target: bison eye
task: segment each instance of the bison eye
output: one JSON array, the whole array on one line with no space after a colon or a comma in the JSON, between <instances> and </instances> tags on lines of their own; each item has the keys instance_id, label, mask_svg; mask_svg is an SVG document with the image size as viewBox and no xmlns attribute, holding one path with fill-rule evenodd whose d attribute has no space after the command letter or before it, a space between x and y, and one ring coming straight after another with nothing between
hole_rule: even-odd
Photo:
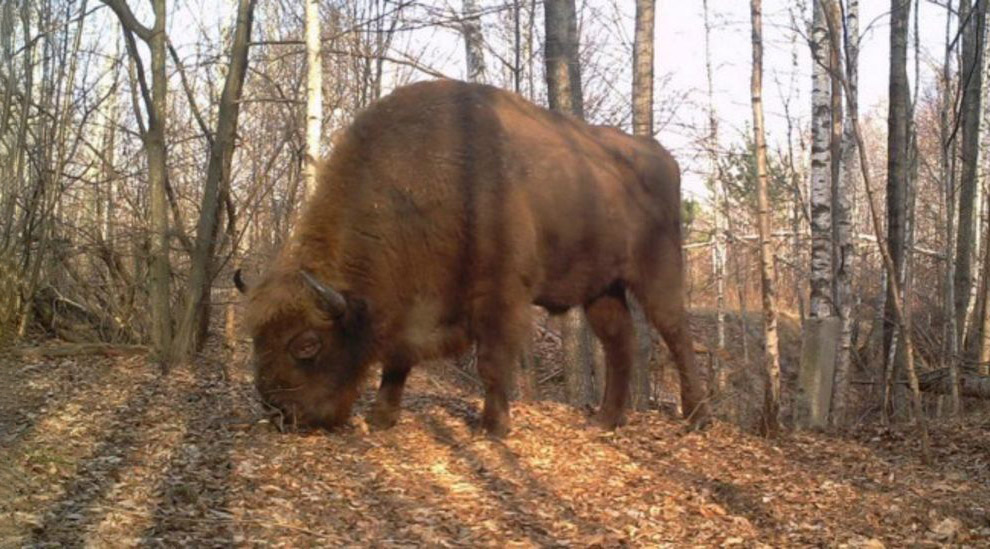
<instances>
[{"instance_id":1,"label":"bison eye","mask_svg":"<svg viewBox=\"0 0 990 549\"><path fill-rule=\"evenodd\" d=\"M289 344L289 352L296 360L306 360L314 358L319 352L322 346L322 341L316 332L312 330L307 330L294 337Z\"/></svg>"}]
</instances>

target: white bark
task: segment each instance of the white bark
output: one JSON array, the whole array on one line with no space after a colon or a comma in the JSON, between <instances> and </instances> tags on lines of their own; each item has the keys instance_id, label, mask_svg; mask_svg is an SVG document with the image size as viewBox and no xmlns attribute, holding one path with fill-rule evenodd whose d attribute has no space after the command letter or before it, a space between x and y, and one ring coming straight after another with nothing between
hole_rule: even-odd
<instances>
[{"instance_id":1,"label":"white bark","mask_svg":"<svg viewBox=\"0 0 990 549\"><path fill-rule=\"evenodd\" d=\"M705 31L706 72L708 103L709 127L707 148L708 152L709 181L713 196L713 223L714 233L712 252L712 266L716 292L716 342L718 351L724 350L726 341L725 329L725 224L723 215L724 193L722 182L718 176L718 134L717 113L714 103L714 84L711 55L711 26L709 18L708 0L703 0ZM716 352L715 365L715 386L721 392L724 388L726 377L721 359Z\"/></svg>"},{"instance_id":2,"label":"white bark","mask_svg":"<svg viewBox=\"0 0 990 549\"><path fill-rule=\"evenodd\" d=\"M846 405L849 387L849 374L852 352L852 268L855 257L855 246L853 236L853 197L858 166L855 138L852 134L851 112L857 111L859 25L858 0L848 0L845 13L846 71L850 93L846 96L847 110L842 142L842 174L838 182L835 208L836 232L836 293L838 300L838 310L841 323L837 353L833 389L832 420L834 424L842 424L846 418Z\"/></svg>"},{"instance_id":3,"label":"white bark","mask_svg":"<svg viewBox=\"0 0 990 549\"><path fill-rule=\"evenodd\" d=\"M761 0L751 0L752 29L752 58L751 99L753 114L754 143L756 148L758 223L760 238L760 260L765 342L764 365L767 375L764 399L763 430L769 436L775 436L780 428L781 371L780 367L777 322L777 309L775 292L776 276L771 238L771 227L767 188L768 182L764 118L762 99L762 63L763 57Z\"/></svg>"},{"instance_id":4,"label":"white bark","mask_svg":"<svg viewBox=\"0 0 990 549\"><path fill-rule=\"evenodd\" d=\"M316 168L320 153L320 142L322 130L322 71L320 33L319 0L305 0L305 35L307 68L306 89L306 132L304 166L305 198L312 196L316 186Z\"/></svg>"},{"instance_id":5,"label":"white bark","mask_svg":"<svg viewBox=\"0 0 990 549\"><path fill-rule=\"evenodd\" d=\"M462 32L464 36L466 57L466 72L467 80L471 82L484 83L486 71L483 36L480 23L480 17L476 0L463 0L462 9Z\"/></svg>"},{"instance_id":6,"label":"white bark","mask_svg":"<svg viewBox=\"0 0 990 549\"><path fill-rule=\"evenodd\" d=\"M830 140L831 130L831 84L828 72L831 49L829 43L825 9L823 0L815 0L811 35L812 69L812 123L810 189L812 246L811 260L809 317L822 318L833 315L832 292L833 260L832 237L832 201Z\"/></svg>"}]
</instances>

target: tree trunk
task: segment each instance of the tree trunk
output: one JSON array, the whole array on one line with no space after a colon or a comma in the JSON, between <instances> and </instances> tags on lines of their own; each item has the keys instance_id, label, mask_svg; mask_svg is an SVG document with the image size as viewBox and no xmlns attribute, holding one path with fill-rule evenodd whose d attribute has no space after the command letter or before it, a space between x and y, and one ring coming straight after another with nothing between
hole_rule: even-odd
<instances>
[{"instance_id":1,"label":"tree trunk","mask_svg":"<svg viewBox=\"0 0 990 549\"><path fill-rule=\"evenodd\" d=\"M838 302L834 276L836 235L833 224L835 214L836 186L838 182L839 152L838 147L841 137L841 90L830 74L839 69L838 52L833 50L829 39L827 18L834 17L836 5L833 0L814 0L811 42L812 64L812 126L810 192L811 253L809 315L803 324L802 345L798 390L795 405L795 423L801 427L823 428L828 418L840 328L840 321L836 314Z\"/></svg>"},{"instance_id":2,"label":"tree trunk","mask_svg":"<svg viewBox=\"0 0 990 549\"><path fill-rule=\"evenodd\" d=\"M148 129L145 137L150 193L150 212L152 231L150 251L151 261L151 292L153 327L152 340L156 357L166 370L172 359L172 322L170 298L170 283L171 271L169 237L169 214L166 195L167 157L165 138L165 121L167 110L166 27L167 8L164 0L153 0L152 4L155 15L155 23L148 44L151 52L152 104L149 112Z\"/></svg>"},{"instance_id":3,"label":"tree trunk","mask_svg":"<svg viewBox=\"0 0 990 549\"><path fill-rule=\"evenodd\" d=\"M726 255L725 224L723 206L725 193L722 180L718 176L718 119L714 101L714 82L711 58L711 24L709 16L708 0L703 0L703 9L705 32L705 60L707 91L708 128L707 149L709 175L708 182L713 198L712 210L713 222L712 270L716 294L716 351L713 355L714 384L713 389L717 393L724 391L727 380L727 374L722 357L726 345L725 322L725 271Z\"/></svg>"},{"instance_id":4,"label":"tree trunk","mask_svg":"<svg viewBox=\"0 0 990 549\"><path fill-rule=\"evenodd\" d=\"M546 32L545 54L548 101L552 110L583 119L583 99L578 56L578 42L575 5L574 0L547 0L544 4ZM588 404L592 391L592 355L583 351L580 342L589 330L582 312L574 309L564 315L559 321L564 341L564 370L569 399L572 404L583 405Z\"/></svg>"},{"instance_id":5,"label":"tree trunk","mask_svg":"<svg viewBox=\"0 0 990 549\"><path fill-rule=\"evenodd\" d=\"M762 425L764 434L771 437L776 436L780 429L780 401L781 377L779 359L775 286L776 277L771 237L770 215L767 190L768 182L762 91L763 53L761 0L751 0L752 31L752 65L751 94L754 130L754 142L756 150L758 220L765 345L765 355L764 362L766 377Z\"/></svg>"},{"instance_id":6,"label":"tree trunk","mask_svg":"<svg viewBox=\"0 0 990 549\"><path fill-rule=\"evenodd\" d=\"M812 250L811 255L809 317L819 319L833 316L832 295L832 201L830 136L831 132L831 90L829 74L831 51L827 34L826 11L830 0L814 0L812 31L810 44L812 53L812 121L810 189Z\"/></svg>"},{"instance_id":7,"label":"tree trunk","mask_svg":"<svg viewBox=\"0 0 990 549\"><path fill-rule=\"evenodd\" d=\"M976 0L975 6L971 6L970 0L960 0L959 21L962 38L962 56L959 74L959 88L963 94L960 114L962 133L960 152L961 168L959 186L959 210L957 246L956 250L954 295L956 328L962 330L970 303L973 280L973 258L976 230L977 160L978 156L982 71L982 49L986 17L986 0Z\"/></svg>"},{"instance_id":8,"label":"tree trunk","mask_svg":"<svg viewBox=\"0 0 990 549\"><path fill-rule=\"evenodd\" d=\"M849 121L852 126L859 158L860 168L867 199L874 234L887 276L890 302L893 309L894 319L904 339L905 364L912 395L912 401L915 419L922 443L922 460L927 464L931 463L931 454L927 423L922 407L919 382L914 363L914 347L909 322L909 316L905 315L900 285L895 262L888 243L883 239L882 230L883 225L875 199L870 168L858 117L858 108L856 102L851 102L849 112ZM838 47L838 38L839 29L831 28L830 32L833 47ZM894 13L908 3L898 0L891 0ZM849 80L843 76L843 85L847 95L852 95ZM901 25L902 29L906 29L907 16ZM896 78L892 70L891 79ZM848 62L849 54L847 49L846 56ZM906 43L904 49L906 54Z\"/></svg>"},{"instance_id":9,"label":"tree trunk","mask_svg":"<svg viewBox=\"0 0 990 549\"><path fill-rule=\"evenodd\" d=\"M480 22L480 17L476 0L462 0L462 32L464 36L466 59L466 72L467 80L471 82L485 83L486 68L484 54L484 42Z\"/></svg>"},{"instance_id":10,"label":"tree trunk","mask_svg":"<svg viewBox=\"0 0 990 549\"><path fill-rule=\"evenodd\" d=\"M845 41L847 54L845 73L850 85L850 94L846 97L847 109L846 120L843 130L841 154L841 176L838 181L835 204L836 258L835 265L836 293L841 326L838 345L833 386L832 425L843 425L848 418L849 376L853 346L852 269L856 251L852 236L853 226L853 197L856 187L854 183L858 168L855 138L852 134L852 126L849 113L857 108L858 80L859 21L858 0L848 0L845 15ZM839 28L837 21L834 27Z\"/></svg>"},{"instance_id":11,"label":"tree trunk","mask_svg":"<svg viewBox=\"0 0 990 549\"><path fill-rule=\"evenodd\" d=\"M951 26L952 0L948 0L946 8L945 48L941 79L939 124L940 136L940 171L945 209L945 245L944 252L946 263L944 283L943 314L946 321L943 333L944 345L944 362L949 368L951 383L951 414L957 418L961 411L961 401L959 397L958 383L957 359L959 352L959 334L955 310L955 240L956 212L955 174L953 158L954 141L950 143L949 130L950 113L953 109L951 101L950 70L953 47L953 35Z\"/></svg>"},{"instance_id":12,"label":"tree trunk","mask_svg":"<svg viewBox=\"0 0 990 549\"><path fill-rule=\"evenodd\" d=\"M977 188L979 184L978 165L982 114L983 78L986 41L987 0L976 0L969 13L961 12L960 17L970 19L963 34L963 64L960 76L960 86L963 91L963 97L961 109L962 129L960 186L964 190L968 187ZM985 375L990 354L990 310L984 301L979 321L979 334L978 357ZM986 236L983 241L985 250L981 280L981 295L984 299L990 286L987 281L987 275L990 275L990 257L985 256L990 247L990 223L987 223ZM964 209L960 205L961 215Z\"/></svg>"},{"instance_id":13,"label":"tree trunk","mask_svg":"<svg viewBox=\"0 0 990 549\"><path fill-rule=\"evenodd\" d=\"M240 100L248 63L248 55L255 0L239 0L231 52L231 58L219 104L216 133L211 137L207 136L210 142L210 153L197 228L196 241L191 263L189 279L180 326L175 343L176 357L184 358L202 347L210 317L210 299L212 284L213 262L220 217L220 197L229 185L230 169L236 138Z\"/></svg>"},{"instance_id":14,"label":"tree trunk","mask_svg":"<svg viewBox=\"0 0 990 549\"><path fill-rule=\"evenodd\" d=\"M654 45L655 12L655 0L637 0L633 55L632 122L634 135L652 138L653 129ZM652 389L650 368L652 346L650 326L639 303L630 298L629 302L634 322L634 328L638 342L635 362L632 366L630 401L630 408L641 410L649 407Z\"/></svg>"},{"instance_id":15,"label":"tree trunk","mask_svg":"<svg viewBox=\"0 0 990 549\"><path fill-rule=\"evenodd\" d=\"M893 289L902 287L901 281L904 270L906 222L909 147L908 138L909 86L907 72L907 33L911 7L910 2L902 0L891 0L890 64L888 130L887 226L887 239L894 268L894 272L888 272L887 297L885 305L883 344L885 380L892 380L895 366L895 346L894 333L897 327L894 317ZM884 390L883 412L885 419L890 414L893 403L893 386L885 381ZM907 334L899 333L897 339L904 339Z\"/></svg>"},{"instance_id":16,"label":"tree trunk","mask_svg":"<svg viewBox=\"0 0 990 549\"><path fill-rule=\"evenodd\" d=\"M545 59L549 109L559 112L570 114L580 119L584 118L583 96L578 52L579 38L577 32L576 13L574 0L545 0L544 5L546 33L545 44Z\"/></svg>"},{"instance_id":17,"label":"tree trunk","mask_svg":"<svg viewBox=\"0 0 990 549\"><path fill-rule=\"evenodd\" d=\"M317 182L316 177L317 164L321 156L320 147L322 128L322 65L321 54L319 0L305 0L305 32L306 54L306 125L304 163L305 198L309 198L315 190Z\"/></svg>"},{"instance_id":18,"label":"tree trunk","mask_svg":"<svg viewBox=\"0 0 990 549\"><path fill-rule=\"evenodd\" d=\"M634 135L652 137L653 133L654 42L655 14L655 0L636 0L636 13L633 55L632 124Z\"/></svg>"}]
</instances>

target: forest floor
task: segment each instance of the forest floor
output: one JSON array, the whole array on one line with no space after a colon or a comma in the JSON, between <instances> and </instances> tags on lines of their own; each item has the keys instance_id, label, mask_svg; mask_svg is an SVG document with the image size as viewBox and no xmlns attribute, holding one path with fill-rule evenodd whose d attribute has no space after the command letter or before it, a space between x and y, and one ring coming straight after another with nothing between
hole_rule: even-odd
<instances>
[{"instance_id":1,"label":"forest floor","mask_svg":"<svg viewBox=\"0 0 990 549\"><path fill-rule=\"evenodd\" d=\"M414 371L399 425L389 431L369 431L362 418L363 402L350 425L338 433L282 434L260 417L244 354L199 360L161 377L141 356L36 358L0 354L0 546L251 545L296 546L707 546L989 546L990 530L990 417L974 414L958 425L936 424L932 430L936 466L921 466L914 435L908 427L864 427L845 435L789 434L771 443L723 422L701 433L685 433L683 422L657 412L632 414L630 424L613 433L590 427L585 413L557 402L514 403L514 430L505 441L494 441L474 431L481 399L447 383L426 368Z\"/></svg>"}]
</instances>

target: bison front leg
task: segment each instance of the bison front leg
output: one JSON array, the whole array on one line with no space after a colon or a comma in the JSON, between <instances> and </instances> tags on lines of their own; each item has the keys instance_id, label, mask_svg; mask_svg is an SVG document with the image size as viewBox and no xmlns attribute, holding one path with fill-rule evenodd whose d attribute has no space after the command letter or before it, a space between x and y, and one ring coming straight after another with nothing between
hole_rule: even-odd
<instances>
[{"instance_id":1,"label":"bison front leg","mask_svg":"<svg viewBox=\"0 0 990 549\"><path fill-rule=\"evenodd\" d=\"M412 366L412 362L405 357L388 359L383 366L381 384L368 420L372 426L381 429L387 429L396 424L400 411L401 399L407 377Z\"/></svg>"},{"instance_id":2,"label":"bison front leg","mask_svg":"<svg viewBox=\"0 0 990 549\"><path fill-rule=\"evenodd\" d=\"M596 419L604 428L613 429L625 423L625 412L629 390L629 375L633 359L634 329L631 316L626 301L623 288L616 287L608 293L598 298L585 307L586 316L593 331L601 342L605 351L607 372L603 400Z\"/></svg>"}]
</instances>

